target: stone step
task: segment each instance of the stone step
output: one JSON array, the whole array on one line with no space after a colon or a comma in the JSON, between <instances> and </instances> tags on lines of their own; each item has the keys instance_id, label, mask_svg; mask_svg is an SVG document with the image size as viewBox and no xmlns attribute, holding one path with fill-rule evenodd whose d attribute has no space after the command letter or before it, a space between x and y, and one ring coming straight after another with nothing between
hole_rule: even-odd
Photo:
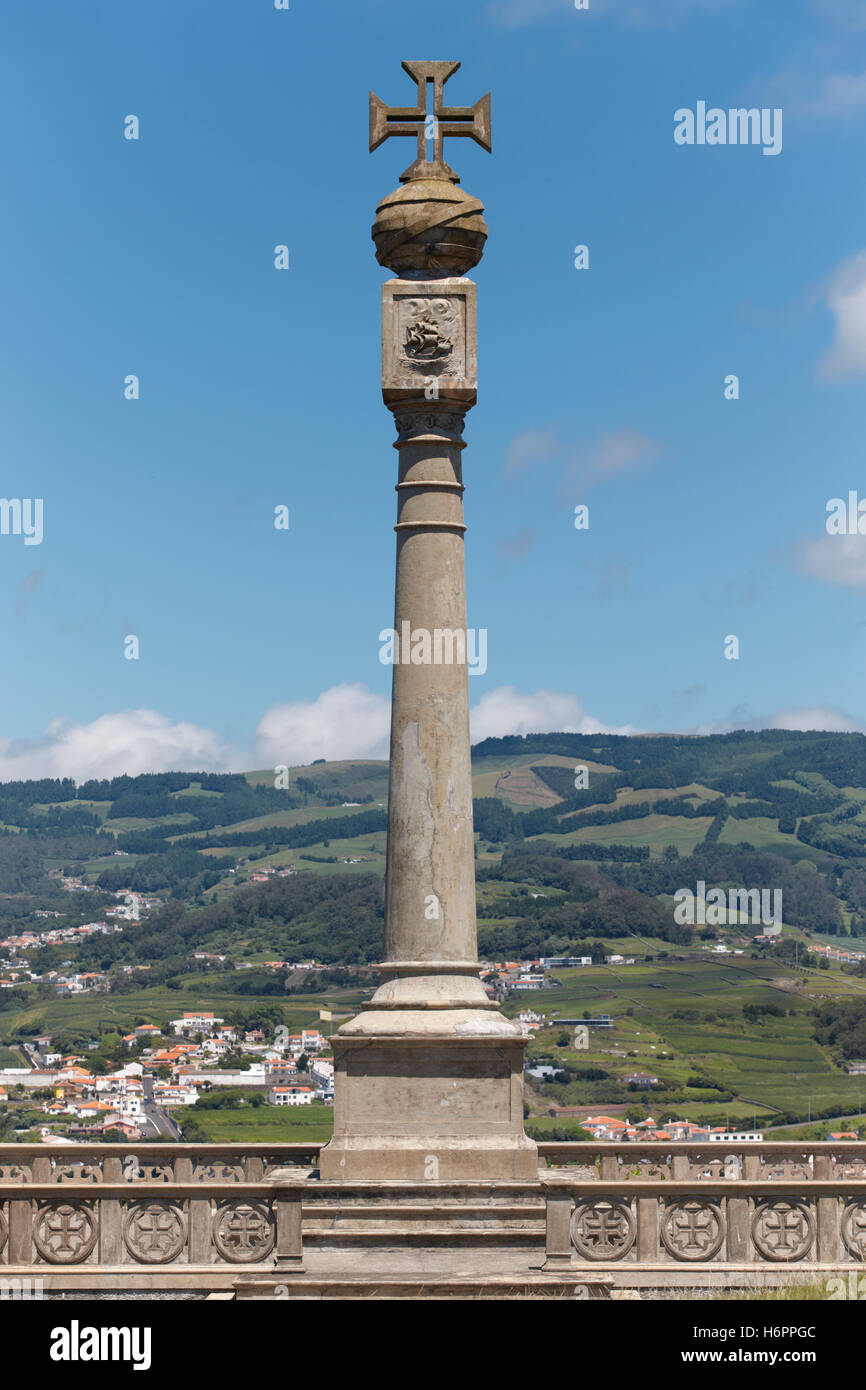
<instances>
[{"instance_id":1,"label":"stone step","mask_svg":"<svg viewBox=\"0 0 866 1390\"><path fill-rule=\"evenodd\" d=\"M297 1274L240 1280L234 1285L237 1299L378 1300L410 1299L436 1301L445 1299L520 1300L539 1298L568 1299L607 1299L610 1295L611 1281L606 1276L525 1274L493 1274L465 1275L431 1274L424 1277L370 1272L362 1275L343 1277Z\"/></svg>"},{"instance_id":2,"label":"stone step","mask_svg":"<svg viewBox=\"0 0 866 1390\"><path fill-rule=\"evenodd\" d=\"M488 1246L519 1246L528 1250L543 1250L545 1234L544 1225L513 1227L500 1225L493 1227L459 1227L418 1223L409 1227L402 1225L398 1227L360 1224L312 1228L304 1227L304 1247L320 1248L330 1246L372 1245L381 1244L391 1247L398 1238L401 1246L447 1247Z\"/></svg>"},{"instance_id":3,"label":"stone step","mask_svg":"<svg viewBox=\"0 0 866 1390\"><path fill-rule=\"evenodd\" d=\"M304 1223L328 1220L360 1219L387 1220L447 1220L464 1224L485 1221L493 1223L544 1220L545 1210L543 1202L496 1206L435 1202L407 1204L403 1203L309 1203L305 1201L303 1207Z\"/></svg>"}]
</instances>

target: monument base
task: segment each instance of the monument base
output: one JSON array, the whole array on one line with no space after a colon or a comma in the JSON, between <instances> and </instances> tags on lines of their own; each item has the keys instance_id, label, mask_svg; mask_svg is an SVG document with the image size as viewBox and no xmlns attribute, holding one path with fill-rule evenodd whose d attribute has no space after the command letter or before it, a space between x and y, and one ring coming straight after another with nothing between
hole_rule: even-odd
<instances>
[{"instance_id":1,"label":"monument base","mask_svg":"<svg viewBox=\"0 0 866 1390\"><path fill-rule=\"evenodd\" d=\"M361 1181L537 1181L537 1147L523 1132L522 1081L525 1039L512 1022L495 1013L467 1010L405 1010L364 1012L332 1038L335 1067L335 1110L333 1139L319 1154L322 1180Z\"/></svg>"}]
</instances>

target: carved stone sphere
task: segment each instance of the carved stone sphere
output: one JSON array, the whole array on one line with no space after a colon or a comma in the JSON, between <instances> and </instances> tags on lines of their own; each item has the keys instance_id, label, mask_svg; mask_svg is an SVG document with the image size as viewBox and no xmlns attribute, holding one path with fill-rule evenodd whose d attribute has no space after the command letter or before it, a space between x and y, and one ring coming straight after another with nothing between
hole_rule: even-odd
<instances>
[{"instance_id":1,"label":"carved stone sphere","mask_svg":"<svg viewBox=\"0 0 866 1390\"><path fill-rule=\"evenodd\" d=\"M447 179L416 179L408 182L381 201L372 230L378 263L404 278L433 278L444 275L461 276L480 262L488 229L483 219L483 204Z\"/></svg>"}]
</instances>

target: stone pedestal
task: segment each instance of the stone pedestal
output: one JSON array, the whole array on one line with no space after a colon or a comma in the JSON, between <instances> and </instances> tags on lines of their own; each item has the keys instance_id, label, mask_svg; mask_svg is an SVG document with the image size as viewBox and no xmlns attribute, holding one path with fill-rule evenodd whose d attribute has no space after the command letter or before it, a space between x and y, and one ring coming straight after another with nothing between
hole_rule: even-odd
<instances>
[{"instance_id":1,"label":"stone pedestal","mask_svg":"<svg viewBox=\"0 0 866 1390\"><path fill-rule=\"evenodd\" d=\"M522 1096L523 1041L498 1013L479 1020L472 1011L456 1011L446 1019L418 1011L389 1017L394 1034L368 1032L379 1025L372 1013L355 1020L366 1032L351 1038L345 1035L335 1042L336 1088L334 1137L320 1156L322 1178L357 1181L430 1180L535 1180L538 1166L536 1147L523 1133Z\"/></svg>"}]
</instances>

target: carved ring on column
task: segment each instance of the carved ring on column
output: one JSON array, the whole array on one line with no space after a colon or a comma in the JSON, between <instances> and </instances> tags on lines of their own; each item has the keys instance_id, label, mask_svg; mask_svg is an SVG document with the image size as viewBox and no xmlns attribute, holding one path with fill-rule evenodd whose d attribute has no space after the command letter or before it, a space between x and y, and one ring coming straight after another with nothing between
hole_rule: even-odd
<instances>
[{"instance_id":1,"label":"carved ring on column","mask_svg":"<svg viewBox=\"0 0 866 1390\"><path fill-rule=\"evenodd\" d=\"M577 1203L571 1219L571 1239L578 1253L587 1259L597 1261L605 1260L614 1261L623 1258L631 1249L635 1241L636 1225L630 1206L626 1203L613 1199L589 1199Z\"/></svg>"},{"instance_id":2,"label":"carved ring on column","mask_svg":"<svg viewBox=\"0 0 866 1390\"><path fill-rule=\"evenodd\" d=\"M404 441L412 436L430 433L446 436L454 436L459 440L465 421L465 414L451 404L448 411L440 412L416 403L391 406L400 440Z\"/></svg>"},{"instance_id":3,"label":"carved ring on column","mask_svg":"<svg viewBox=\"0 0 866 1390\"><path fill-rule=\"evenodd\" d=\"M123 1229L123 1237L126 1248L133 1258L141 1263L162 1264L176 1260L185 1247L187 1238L187 1221L182 1208L174 1203L166 1200L156 1199L136 1201L130 1204L126 1213Z\"/></svg>"},{"instance_id":4,"label":"carved ring on column","mask_svg":"<svg viewBox=\"0 0 866 1390\"><path fill-rule=\"evenodd\" d=\"M8 1224L4 1212L0 1208L0 1252L1 1254L7 1242L8 1232Z\"/></svg>"},{"instance_id":5,"label":"carved ring on column","mask_svg":"<svg viewBox=\"0 0 866 1390\"><path fill-rule=\"evenodd\" d=\"M866 1202L852 1202L844 1207L841 1226L842 1236L846 1247L850 1254L857 1258L862 1260L866 1259Z\"/></svg>"},{"instance_id":6,"label":"carved ring on column","mask_svg":"<svg viewBox=\"0 0 866 1390\"><path fill-rule=\"evenodd\" d=\"M46 1204L38 1209L34 1223L34 1240L38 1251L46 1261L55 1264L76 1264L86 1259L95 1246L98 1233L98 1221L93 1207L83 1202L71 1201Z\"/></svg>"},{"instance_id":7,"label":"carved ring on column","mask_svg":"<svg viewBox=\"0 0 866 1390\"><path fill-rule=\"evenodd\" d=\"M221 1256L232 1263L250 1263L266 1259L273 1249L275 1238L275 1229L272 1215L266 1203L255 1200L226 1202L219 1207L214 1215L213 1232L214 1245Z\"/></svg>"},{"instance_id":8,"label":"carved ring on column","mask_svg":"<svg viewBox=\"0 0 866 1390\"><path fill-rule=\"evenodd\" d=\"M768 1200L757 1205L752 1221L752 1238L755 1246L763 1257L774 1262L790 1262L801 1258L811 1249L814 1239L814 1217L809 1207L799 1200Z\"/></svg>"},{"instance_id":9,"label":"carved ring on column","mask_svg":"<svg viewBox=\"0 0 866 1390\"><path fill-rule=\"evenodd\" d=\"M700 1261L712 1259L720 1250L724 1241L726 1228L724 1216L719 1205L703 1198L688 1198L669 1203L663 1214L660 1232L662 1241L669 1254L676 1259L686 1261Z\"/></svg>"}]
</instances>

